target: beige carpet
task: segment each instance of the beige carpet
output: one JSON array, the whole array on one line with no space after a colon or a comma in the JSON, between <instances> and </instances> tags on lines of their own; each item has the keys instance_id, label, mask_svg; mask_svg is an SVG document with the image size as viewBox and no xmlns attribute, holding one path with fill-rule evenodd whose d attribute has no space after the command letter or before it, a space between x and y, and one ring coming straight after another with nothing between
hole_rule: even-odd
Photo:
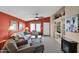
<instances>
[{"instance_id":1,"label":"beige carpet","mask_svg":"<svg viewBox=\"0 0 79 59\"><path fill-rule=\"evenodd\" d=\"M60 45L57 41L52 38L51 40L51 38L47 36L46 38L46 36L42 38L43 43L45 47L44 53L62 53Z\"/></svg>"}]
</instances>

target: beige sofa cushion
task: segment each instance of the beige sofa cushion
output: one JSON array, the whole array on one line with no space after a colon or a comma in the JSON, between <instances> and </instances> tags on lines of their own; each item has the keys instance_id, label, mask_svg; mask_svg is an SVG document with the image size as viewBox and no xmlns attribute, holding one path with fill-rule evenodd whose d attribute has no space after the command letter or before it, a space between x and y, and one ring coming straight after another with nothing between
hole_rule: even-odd
<instances>
[{"instance_id":1,"label":"beige sofa cushion","mask_svg":"<svg viewBox=\"0 0 79 59\"><path fill-rule=\"evenodd\" d=\"M11 36L13 39L18 40L19 39L19 35L17 33L13 33Z\"/></svg>"},{"instance_id":2,"label":"beige sofa cushion","mask_svg":"<svg viewBox=\"0 0 79 59\"><path fill-rule=\"evenodd\" d=\"M11 39L10 38L6 47L7 48L9 52L17 52L18 47L17 46L15 40Z\"/></svg>"},{"instance_id":3,"label":"beige sofa cushion","mask_svg":"<svg viewBox=\"0 0 79 59\"><path fill-rule=\"evenodd\" d=\"M23 45L27 45L28 43L28 41L23 39L19 39L16 43L18 47Z\"/></svg>"}]
</instances>

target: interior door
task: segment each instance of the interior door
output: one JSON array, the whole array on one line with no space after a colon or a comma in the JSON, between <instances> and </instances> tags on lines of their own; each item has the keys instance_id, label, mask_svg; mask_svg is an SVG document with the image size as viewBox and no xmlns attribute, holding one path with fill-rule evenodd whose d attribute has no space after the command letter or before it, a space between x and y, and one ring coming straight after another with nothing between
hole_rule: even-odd
<instances>
[{"instance_id":1,"label":"interior door","mask_svg":"<svg viewBox=\"0 0 79 59\"><path fill-rule=\"evenodd\" d=\"M43 23L43 35L50 35L50 30L49 32L50 26L48 22L45 23Z\"/></svg>"}]
</instances>

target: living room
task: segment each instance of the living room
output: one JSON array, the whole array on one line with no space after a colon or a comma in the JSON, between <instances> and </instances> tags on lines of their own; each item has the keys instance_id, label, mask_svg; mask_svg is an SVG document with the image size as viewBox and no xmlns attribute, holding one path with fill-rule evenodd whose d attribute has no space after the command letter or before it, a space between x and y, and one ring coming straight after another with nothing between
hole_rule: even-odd
<instances>
[{"instance_id":1,"label":"living room","mask_svg":"<svg viewBox=\"0 0 79 59\"><path fill-rule=\"evenodd\" d=\"M44 8L48 10L50 10L50 8L54 9L51 7L43 7L45 8L41 7L32 6L30 7L27 6L23 7L17 6L19 7L1 7L1 11L0 14L1 18L0 19L1 19L0 24L0 33L1 31L0 35L1 33L0 40L1 44L0 42L0 48L2 52L3 50L5 51L7 50L4 50L6 46L7 44L7 40L8 42L10 38L14 38L13 39L15 38L13 37L18 35L19 36L19 40L22 39L28 40L29 38L29 42L30 41L29 37L30 38L33 40L31 37L34 37L34 34L36 38L37 36L37 34L39 34L38 38L39 37L40 40L41 36L46 36L50 37L50 17L49 16L43 17L38 15L40 14L36 12L37 9L39 13L39 7L41 12L42 9L42 12L40 13L44 12L45 14L46 10L45 13L43 9L44 9ZM31 12L32 14L33 10L34 8L34 12L35 11L33 16L34 18L32 20L28 19L30 20L25 19L25 20L22 18L20 18L16 16L12 16L14 13L19 15L20 14L22 14L21 12L25 10L25 12L22 13L24 13L27 11L29 11L29 14ZM38 49L42 48L41 49L40 51L43 52L44 48L43 45L44 47L43 43L41 46L43 46ZM12 47L10 49L7 47L9 50L14 50L12 52L16 49L12 48L14 49L11 49ZM40 33L37 33L35 35L35 31L38 31ZM18 9L22 9L19 11L18 13ZM25 38L24 34L27 34ZM28 16L27 14L27 12L25 17ZM33 45L31 43L28 44ZM31 49L31 50L33 49L34 50L35 49L37 48L32 49L34 48ZM22 43L21 41L20 45ZM11 13L12 11L13 13ZM15 10L17 11L14 11ZM50 11L49 12L50 14ZM26 20L28 21L25 21Z\"/></svg>"},{"instance_id":2,"label":"living room","mask_svg":"<svg viewBox=\"0 0 79 59\"><path fill-rule=\"evenodd\" d=\"M78 41L79 37L79 27L78 29L79 25L78 21L79 7L77 6L50 6L52 7L48 6L23 6L25 7L19 6L14 7L12 6L13 7L6 6L2 6L0 10L1 11L0 14L0 48L1 52L8 53L40 53L38 52L43 53L64 53L62 52L70 53L74 53L79 52L78 45L79 39ZM15 49L13 45L10 45L14 42L13 41L19 42L18 41L20 42L16 44L21 47L18 48L16 46ZM72 22L76 23L73 25L76 26L72 29L68 26L71 26ZM76 18L75 21L71 21L70 18L74 17L73 18L75 17ZM65 22L70 22L70 24L69 25ZM63 43L66 42L68 43ZM70 19L67 19L68 18ZM7 44L8 43L10 44ZM65 45L66 44L68 45Z\"/></svg>"}]
</instances>

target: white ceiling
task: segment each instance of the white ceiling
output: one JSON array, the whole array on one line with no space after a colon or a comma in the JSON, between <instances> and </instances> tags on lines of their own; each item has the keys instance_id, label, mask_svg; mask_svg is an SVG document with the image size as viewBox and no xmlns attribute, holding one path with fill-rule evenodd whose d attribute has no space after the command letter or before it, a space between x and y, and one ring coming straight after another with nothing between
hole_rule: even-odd
<instances>
[{"instance_id":1,"label":"white ceiling","mask_svg":"<svg viewBox=\"0 0 79 59\"><path fill-rule=\"evenodd\" d=\"M35 15L35 13L39 13L39 16L41 16L45 17L53 15L53 14L59 10L62 6L0 6L0 11L4 12L8 14L12 15L25 20L26 21L28 21L34 19Z\"/></svg>"}]
</instances>

